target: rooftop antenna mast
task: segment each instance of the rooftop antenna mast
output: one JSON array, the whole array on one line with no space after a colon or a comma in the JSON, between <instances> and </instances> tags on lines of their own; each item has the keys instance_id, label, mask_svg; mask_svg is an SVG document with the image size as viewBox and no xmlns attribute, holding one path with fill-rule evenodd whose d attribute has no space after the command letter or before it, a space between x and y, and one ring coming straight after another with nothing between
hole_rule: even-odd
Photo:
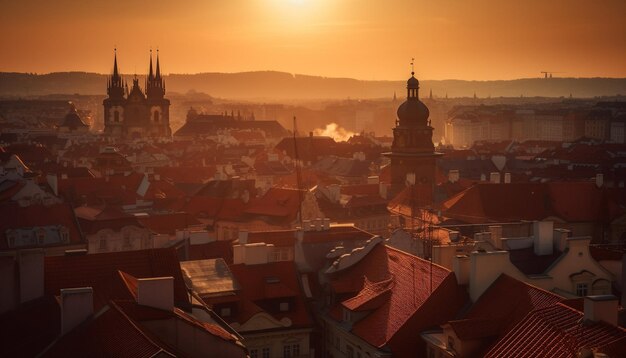
<instances>
[{"instance_id":1,"label":"rooftop antenna mast","mask_svg":"<svg viewBox=\"0 0 626 358\"><path fill-rule=\"evenodd\" d=\"M302 190L302 180L299 159L297 141L297 123L296 116L293 116L293 129L294 151L294 162L296 174L297 188L299 201L298 216L299 224L301 229L304 230L306 229L303 227L302 208L303 203Z\"/></svg>"}]
</instances>

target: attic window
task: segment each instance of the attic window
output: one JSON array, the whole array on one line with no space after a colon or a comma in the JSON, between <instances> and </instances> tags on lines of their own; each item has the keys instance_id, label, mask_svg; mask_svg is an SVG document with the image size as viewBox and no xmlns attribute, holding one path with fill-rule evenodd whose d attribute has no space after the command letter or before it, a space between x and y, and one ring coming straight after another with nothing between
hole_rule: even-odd
<instances>
[{"instance_id":1,"label":"attic window","mask_svg":"<svg viewBox=\"0 0 626 358\"><path fill-rule=\"evenodd\" d=\"M289 310L289 303L287 302L281 302L280 305L279 309L281 312L285 312Z\"/></svg>"},{"instance_id":2,"label":"attic window","mask_svg":"<svg viewBox=\"0 0 626 358\"><path fill-rule=\"evenodd\" d=\"M225 317L229 317L231 314L231 309L228 307L223 307L225 308L221 308L220 312L220 316Z\"/></svg>"}]
</instances>

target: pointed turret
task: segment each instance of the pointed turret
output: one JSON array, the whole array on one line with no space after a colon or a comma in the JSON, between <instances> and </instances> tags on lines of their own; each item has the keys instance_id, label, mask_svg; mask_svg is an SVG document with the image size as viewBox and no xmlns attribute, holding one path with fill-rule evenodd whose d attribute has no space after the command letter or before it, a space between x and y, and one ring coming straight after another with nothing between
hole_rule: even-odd
<instances>
[{"instance_id":1,"label":"pointed turret","mask_svg":"<svg viewBox=\"0 0 626 358\"><path fill-rule=\"evenodd\" d=\"M157 48L156 70L156 79L157 81L161 79L161 74L159 60L159 52Z\"/></svg>"},{"instance_id":2,"label":"pointed turret","mask_svg":"<svg viewBox=\"0 0 626 358\"><path fill-rule=\"evenodd\" d=\"M153 68L152 51L150 48L150 54L149 67L149 71L148 80L152 80L154 77Z\"/></svg>"},{"instance_id":3,"label":"pointed turret","mask_svg":"<svg viewBox=\"0 0 626 358\"><path fill-rule=\"evenodd\" d=\"M118 67L117 62L116 51L116 47L114 50L114 60L113 77L115 78L119 78Z\"/></svg>"},{"instance_id":4,"label":"pointed turret","mask_svg":"<svg viewBox=\"0 0 626 358\"><path fill-rule=\"evenodd\" d=\"M108 78L107 85L107 93L111 99L122 99L124 96L123 81L119 73L117 61L117 53L115 48L114 50L114 60L113 71L112 75Z\"/></svg>"},{"instance_id":5,"label":"pointed turret","mask_svg":"<svg viewBox=\"0 0 626 358\"><path fill-rule=\"evenodd\" d=\"M148 99L154 99L158 100L163 99L165 92L165 86L164 81L161 76L160 66L159 59L159 52L157 48L156 65L156 75L153 71L152 50L150 52L150 62L149 73L148 78L146 82L146 92Z\"/></svg>"}]
</instances>

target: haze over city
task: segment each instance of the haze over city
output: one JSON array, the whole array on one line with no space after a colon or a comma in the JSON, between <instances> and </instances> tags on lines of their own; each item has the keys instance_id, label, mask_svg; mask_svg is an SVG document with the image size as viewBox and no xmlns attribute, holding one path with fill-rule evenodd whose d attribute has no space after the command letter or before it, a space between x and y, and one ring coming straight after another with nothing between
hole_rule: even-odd
<instances>
[{"instance_id":1,"label":"haze over city","mask_svg":"<svg viewBox=\"0 0 626 358\"><path fill-rule=\"evenodd\" d=\"M573 358L626 358L626 0L114 0L0 1L0 357L381 358Z\"/></svg>"},{"instance_id":2,"label":"haze over city","mask_svg":"<svg viewBox=\"0 0 626 358\"><path fill-rule=\"evenodd\" d=\"M29 0L25 1L1 1L0 16L5 34L0 40L0 71L45 73L60 71L81 71L107 73L111 70L110 55L116 45L124 61L120 71L127 74L144 73L148 49L161 48L164 61L163 70L167 73L234 72L260 70L272 70L332 77L347 77L368 80L399 80L405 78L411 56L415 58L416 73L422 80L442 79L485 80L539 77L541 71L549 71L560 77L626 77L626 24L623 20L626 2L619 0L547 0L510 1L492 0L468 1L451 0L431 1L403 0L248 0L218 1L190 0L176 2L166 1L113 0L104 2L63 0L58 1Z\"/></svg>"}]
</instances>

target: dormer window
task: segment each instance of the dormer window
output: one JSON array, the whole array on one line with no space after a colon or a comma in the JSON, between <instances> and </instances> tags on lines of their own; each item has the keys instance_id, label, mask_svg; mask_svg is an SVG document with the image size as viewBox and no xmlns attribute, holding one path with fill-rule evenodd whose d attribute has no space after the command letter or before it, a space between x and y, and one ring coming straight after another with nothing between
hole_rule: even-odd
<instances>
[{"instance_id":1,"label":"dormer window","mask_svg":"<svg viewBox=\"0 0 626 358\"><path fill-rule=\"evenodd\" d=\"M60 235L62 242L67 243L69 242L69 232L67 228L63 226L61 226L59 230Z\"/></svg>"},{"instance_id":2,"label":"dormer window","mask_svg":"<svg viewBox=\"0 0 626 358\"><path fill-rule=\"evenodd\" d=\"M37 244L42 245L44 242L46 235L45 229L43 228L38 228L36 231L37 240Z\"/></svg>"}]
</instances>

